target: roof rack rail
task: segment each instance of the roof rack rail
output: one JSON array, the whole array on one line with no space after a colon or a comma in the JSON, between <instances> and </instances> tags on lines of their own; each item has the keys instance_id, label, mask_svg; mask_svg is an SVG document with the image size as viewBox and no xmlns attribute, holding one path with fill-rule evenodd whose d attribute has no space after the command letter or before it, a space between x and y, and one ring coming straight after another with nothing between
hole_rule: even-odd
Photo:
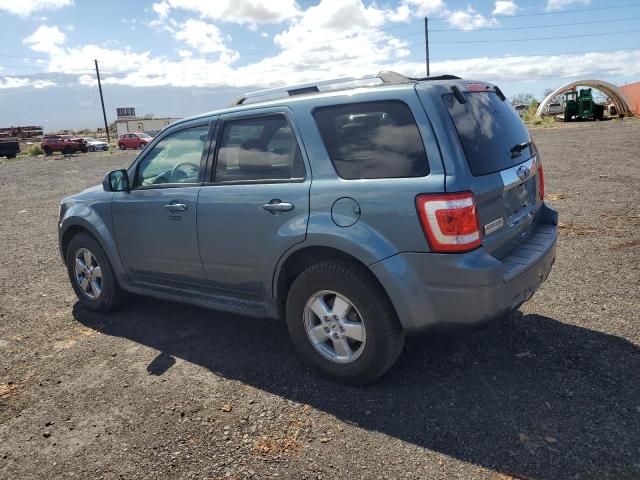
<instances>
[{"instance_id":1,"label":"roof rack rail","mask_svg":"<svg viewBox=\"0 0 640 480\"><path fill-rule=\"evenodd\" d=\"M332 91L379 84L393 84L410 83L423 80L421 79L413 79L392 71L382 71L375 75L360 77L348 77L317 82L267 89L246 93L232 102L231 106L241 105L257 101L256 99L271 100L292 96L313 93L318 93L322 91Z\"/></svg>"}]
</instances>

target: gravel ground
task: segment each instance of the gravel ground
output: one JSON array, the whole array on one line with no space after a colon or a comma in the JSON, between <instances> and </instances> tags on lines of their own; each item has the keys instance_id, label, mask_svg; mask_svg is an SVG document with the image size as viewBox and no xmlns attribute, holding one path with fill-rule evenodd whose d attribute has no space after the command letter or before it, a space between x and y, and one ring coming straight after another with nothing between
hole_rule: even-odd
<instances>
[{"instance_id":1,"label":"gravel ground","mask_svg":"<svg viewBox=\"0 0 640 480\"><path fill-rule=\"evenodd\" d=\"M85 311L77 305L57 251L56 216L60 197L100 182L105 171L128 165L134 152L23 159L0 165L0 478L260 478L571 479L640 478L640 175L640 121L582 124L570 129L546 129L533 132L544 158L548 201L559 210L562 224L557 261L548 281L518 315L475 331L437 332L410 340L396 367L377 384L363 388L342 387L309 374L296 359L282 322L257 320L138 297L116 314L100 315Z\"/></svg>"}]
</instances>

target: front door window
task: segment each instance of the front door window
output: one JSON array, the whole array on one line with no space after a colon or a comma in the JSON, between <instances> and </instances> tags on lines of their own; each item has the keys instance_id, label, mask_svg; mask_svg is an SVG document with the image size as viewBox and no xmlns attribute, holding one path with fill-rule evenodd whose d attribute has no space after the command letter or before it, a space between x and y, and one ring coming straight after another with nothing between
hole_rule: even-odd
<instances>
[{"instance_id":1,"label":"front door window","mask_svg":"<svg viewBox=\"0 0 640 480\"><path fill-rule=\"evenodd\" d=\"M206 142L209 126L200 126L179 131L169 135L158 142L140 163L136 180L135 187L141 187L165 184L180 184L197 183L199 179L201 157Z\"/></svg>"}]
</instances>

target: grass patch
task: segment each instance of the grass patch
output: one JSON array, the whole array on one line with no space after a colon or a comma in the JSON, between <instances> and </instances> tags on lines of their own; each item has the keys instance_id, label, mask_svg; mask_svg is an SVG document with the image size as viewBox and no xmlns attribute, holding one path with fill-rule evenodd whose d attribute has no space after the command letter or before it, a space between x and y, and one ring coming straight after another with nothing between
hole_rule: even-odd
<instances>
[{"instance_id":1,"label":"grass patch","mask_svg":"<svg viewBox=\"0 0 640 480\"><path fill-rule=\"evenodd\" d=\"M45 153L44 152L41 147L37 144L32 144L24 153L23 151L23 155L34 156L42 155Z\"/></svg>"}]
</instances>

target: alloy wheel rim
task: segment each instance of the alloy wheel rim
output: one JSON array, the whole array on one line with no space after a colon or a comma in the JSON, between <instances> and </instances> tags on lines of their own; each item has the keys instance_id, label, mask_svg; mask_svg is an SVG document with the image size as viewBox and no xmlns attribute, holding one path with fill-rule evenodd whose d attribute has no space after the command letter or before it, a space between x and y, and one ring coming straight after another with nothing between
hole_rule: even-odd
<instances>
[{"instance_id":1,"label":"alloy wheel rim","mask_svg":"<svg viewBox=\"0 0 640 480\"><path fill-rule=\"evenodd\" d=\"M335 363L352 363L360 357L366 344L366 328L362 317L353 303L345 296L337 292L329 290L322 290L310 296L304 308L304 320L305 330L312 345L323 357Z\"/></svg>"},{"instance_id":2,"label":"alloy wheel rim","mask_svg":"<svg viewBox=\"0 0 640 480\"><path fill-rule=\"evenodd\" d=\"M74 275L76 283L83 294L91 300L96 300L101 296L103 283L102 278L101 268L96 258L91 251L85 248L79 248L74 255Z\"/></svg>"}]
</instances>

